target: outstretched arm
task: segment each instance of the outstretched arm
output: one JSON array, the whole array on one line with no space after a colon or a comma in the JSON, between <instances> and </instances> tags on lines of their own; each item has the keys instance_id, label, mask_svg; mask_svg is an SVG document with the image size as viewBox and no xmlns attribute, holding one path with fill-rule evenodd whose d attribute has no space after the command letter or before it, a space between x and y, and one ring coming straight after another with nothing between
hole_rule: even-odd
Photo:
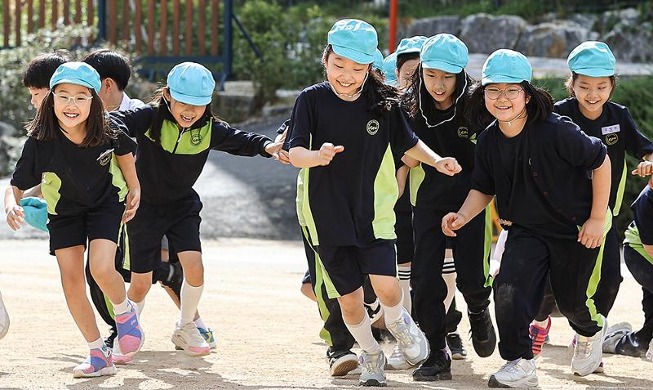
<instances>
[{"instance_id":1,"label":"outstretched arm","mask_svg":"<svg viewBox=\"0 0 653 390\"><path fill-rule=\"evenodd\" d=\"M318 166L328 166L336 154L344 151L344 146L340 145L336 146L330 143L324 143L319 150L309 150L303 147L294 147L290 149L289 154L290 161L292 165L298 168L310 168Z\"/></svg>"}]
</instances>

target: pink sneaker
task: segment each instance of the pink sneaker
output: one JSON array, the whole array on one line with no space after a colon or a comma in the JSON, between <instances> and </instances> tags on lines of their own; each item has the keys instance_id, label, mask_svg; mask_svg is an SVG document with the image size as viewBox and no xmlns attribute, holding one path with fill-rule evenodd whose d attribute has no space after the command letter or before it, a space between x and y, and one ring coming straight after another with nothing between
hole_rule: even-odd
<instances>
[{"instance_id":1,"label":"pink sneaker","mask_svg":"<svg viewBox=\"0 0 653 390\"><path fill-rule=\"evenodd\" d=\"M125 355L121 352L119 343L117 339L115 339L113 345L112 356L112 360L114 364L119 365L124 365L129 363L133 361L133 356L127 355Z\"/></svg>"},{"instance_id":2,"label":"pink sneaker","mask_svg":"<svg viewBox=\"0 0 653 390\"><path fill-rule=\"evenodd\" d=\"M126 356L133 356L142 346L144 342L144 335L140 326L136 310L133 304L129 303L130 310L124 314L118 315L115 318L116 326L118 334L117 338L122 354Z\"/></svg>"},{"instance_id":3,"label":"pink sneaker","mask_svg":"<svg viewBox=\"0 0 653 390\"><path fill-rule=\"evenodd\" d=\"M73 369L73 374L74 378L97 377L107 375L114 375L117 371L115 366L112 362L112 357L111 350L105 346L101 348L93 349L91 350L88 358Z\"/></svg>"}]
</instances>

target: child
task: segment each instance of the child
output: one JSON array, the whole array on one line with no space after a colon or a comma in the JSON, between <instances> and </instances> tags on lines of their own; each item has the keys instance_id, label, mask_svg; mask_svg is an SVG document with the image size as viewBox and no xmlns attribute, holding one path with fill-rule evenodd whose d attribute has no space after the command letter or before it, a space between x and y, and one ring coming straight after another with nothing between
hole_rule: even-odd
<instances>
[{"instance_id":1,"label":"child","mask_svg":"<svg viewBox=\"0 0 653 390\"><path fill-rule=\"evenodd\" d=\"M411 119L411 127L424 143L438 153L454 156L462 167L462 172L454 177L446 176L423 164L411 169L411 202L413 206L413 227L415 235L415 256L413 262L412 283L417 321L427 336L431 350L429 358L412 375L416 381L430 381L451 378L451 359L447 350L445 318L447 309L445 299L448 294L448 288L442 275L447 241L452 243L459 287L467 303L474 348L479 356L486 357L493 353L497 342L488 307L491 290L487 271L489 258L491 235L489 213L483 211L468 223L456 238L449 239L441 233L440 222L446 213L460 207L471 186L471 173L474 166L473 158L477 137L485 127L472 125L464 114L472 81L464 70L468 60L468 49L462 41L450 34L438 34L428 39L421 48L420 65L414 73L408 91L404 97L404 106Z\"/></svg>"},{"instance_id":2,"label":"child","mask_svg":"<svg viewBox=\"0 0 653 390\"><path fill-rule=\"evenodd\" d=\"M132 355L140 349L143 343L143 337L134 306L127 299L122 279L113 266L120 222L132 219L139 205L140 189L134 164L134 143L126 134L108 126L102 105L97 93L100 89L100 79L96 71L86 63L70 62L59 66L50 81L50 91L46 96L36 118L27 125L28 138L5 195L5 207L8 225L14 230L19 229L24 219L23 209L17 205L25 190L42 182L42 192L48 204L50 252L56 256L60 268L63 287L69 309L90 348L89 358L73 369L74 377L90 377L115 374L116 370L111 360L111 354L101 338L91 306L86 295L84 277L84 251L88 239L90 267L94 277L114 306L120 347L123 353Z\"/></svg>"},{"instance_id":3,"label":"child","mask_svg":"<svg viewBox=\"0 0 653 390\"><path fill-rule=\"evenodd\" d=\"M601 139L607 148L611 163L611 187L609 205L613 216L613 224L606 237L600 280L594 299L599 313L607 317L615 301L622 279L620 269L620 244L614 219L620 212L627 176L626 153L643 160L638 165L634 173L640 175L649 175L653 170L652 158L653 144L639 130L627 108L610 101L613 92L616 85L615 74L615 57L606 43L594 41L580 43L569 55L567 60L571 75L567 82L567 89L572 96L555 104L554 111L570 118L587 134ZM551 325L550 315L556 302L550 298L545 300L531 327L534 351L539 351Z\"/></svg>"},{"instance_id":4,"label":"child","mask_svg":"<svg viewBox=\"0 0 653 390\"><path fill-rule=\"evenodd\" d=\"M274 143L267 137L234 129L224 122L214 117L210 108L215 82L210 71L198 63L185 62L175 66L167 76L167 86L163 88L154 106L148 106L131 111L110 113L111 117L125 124L138 143L136 167L142 184L142 200L138 215L127 225L132 272L129 296L141 308L152 283L152 273L161 261L160 249L162 237L166 236L177 253L185 276L181 289L180 316L171 339L175 346L194 356L205 355L210 352L210 347L193 322L202 292L204 281L199 231L201 203L199 196L192 188L208 158L209 150L214 149L238 155L270 157L280 149L281 143Z\"/></svg>"},{"instance_id":5,"label":"child","mask_svg":"<svg viewBox=\"0 0 653 390\"><path fill-rule=\"evenodd\" d=\"M646 357L653 361L653 223L653 178L648 183L631 206L634 214L634 220L629 226L625 233L624 248L624 256L625 262L634 278L642 287L643 296L642 301L642 306L644 314L644 323L641 329L634 332L628 323L621 323L617 325L620 329L614 331L612 326L603 343L603 352L639 357Z\"/></svg>"},{"instance_id":6,"label":"child","mask_svg":"<svg viewBox=\"0 0 653 390\"><path fill-rule=\"evenodd\" d=\"M305 89L295 101L288 140L291 164L301 169L298 181L299 218L305 219L311 240L322 262L330 296L338 298L345 323L362 350L360 384L367 386L384 386L386 382L384 368L386 360L382 350L372 334L370 320L363 307L363 275L368 274L383 308L386 327L399 342L406 358L412 364L418 364L428 356L428 342L402 305L402 293L397 279L393 206L397 200L398 190L391 146L398 153L404 152L421 161L427 161L444 173L452 175L461 170L455 160L438 156L417 139L405 122L397 103L396 91L382 82L370 68L378 42L376 30L366 22L354 19L344 19L335 23L330 30L322 59L327 81Z\"/></svg>"},{"instance_id":7,"label":"child","mask_svg":"<svg viewBox=\"0 0 653 390\"><path fill-rule=\"evenodd\" d=\"M571 366L574 373L583 376L591 374L600 364L602 356L600 344L606 329L606 318L597 312L592 298L601 264L603 238L611 220L607 207L610 187L610 162L605 146L596 138L585 135L568 119L552 113L553 103L549 94L531 85L532 69L526 57L512 50L500 49L491 54L483 65L481 86L474 91L470 99L470 118L476 118L487 112L497 119L479 136L469 194L457 213L448 213L442 220L443 233L451 237L487 206L496 194L497 209L503 223L509 230L500 270L494 282L496 319L499 332L499 351L506 364L489 378L489 387L520 387L537 386L538 382L528 329L542 299L547 272L561 312L578 335Z\"/></svg>"},{"instance_id":8,"label":"child","mask_svg":"<svg viewBox=\"0 0 653 390\"><path fill-rule=\"evenodd\" d=\"M141 100L130 98L124 91L127 86L131 76L131 70L127 58L119 53L115 51L107 49L99 49L86 56L83 61L97 70L100 75L102 86L99 95L103 102L106 111L123 111L136 109L145 105Z\"/></svg>"},{"instance_id":9,"label":"child","mask_svg":"<svg viewBox=\"0 0 653 390\"><path fill-rule=\"evenodd\" d=\"M69 61L67 53L60 50L55 52L40 54L29 62L23 75L23 85L28 89L31 96L31 103L37 111L43 100L50 90L49 84L51 77L57 68L62 64Z\"/></svg>"}]
</instances>

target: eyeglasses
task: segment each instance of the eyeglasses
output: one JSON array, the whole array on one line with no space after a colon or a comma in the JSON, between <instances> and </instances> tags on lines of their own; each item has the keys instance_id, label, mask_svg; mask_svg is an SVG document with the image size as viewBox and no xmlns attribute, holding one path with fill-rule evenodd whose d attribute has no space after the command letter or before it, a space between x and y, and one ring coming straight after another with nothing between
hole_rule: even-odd
<instances>
[{"instance_id":1,"label":"eyeglasses","mask_svg":"<svg viewBox=\"0 0 653 390\"><path fill-rule=\"evenodd\" d=\"M497 88L486 88L484 91L486 97L491 100L496 100L503 94L507 99L512 100L516 99L523 90L524 89L518 88L510 88L502 90Z\"/></svg>"},{"instance_id":2,"label":"eyeglasses","mask_svg":"<svg viewBox=\"0 0 653 390\"><path fill-rule=\"evenodd\" d=\"M67 105L72 104L76 106L84 105L88 102L94 98L88 95L80 94L71 96L64 94L58 94L53 92L54 97L55 95L55 100L61 104Z\"/></svg>"}]
</instances>

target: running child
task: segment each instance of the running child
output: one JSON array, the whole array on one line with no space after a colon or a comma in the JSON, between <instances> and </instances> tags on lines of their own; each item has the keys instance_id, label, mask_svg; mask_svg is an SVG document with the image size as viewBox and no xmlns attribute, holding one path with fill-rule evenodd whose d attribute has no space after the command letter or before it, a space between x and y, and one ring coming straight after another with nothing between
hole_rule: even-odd
<instances>
[{"instance_id":1,"label":"running child","mask_svg":"<svg viewBox=\"0 0 653 390\"><path fill-rule=\"evenodd\" d=\"M23 84L28 90L31 96L31 104L37 110L39 109L43 100L50 90L49 82L56 69L61 65L69 61L68 55L65 51L59 50L51 53L44 53L37 56L28 63L23 74Z\"/></svg>"},{"instance_id":2,"label":"running child","mask_svg":"<svg viewBox=\"0 0 653 390\"><path fill-rule=\"evenodd\" d=\"M176 252L183 269L184 279L181 289L180 316L170 341L190 355L207 355L210 351L210 347L193 322L203 289L204 277L199 230L202 202L193 187L207 160L210 150L215 149L237 155L270 157L279 150L281 143L275 143L267 137L238 130L213 116L210 105L215 85L213 74L201 64L185 62L175 66L168 74L166 86L162 89L153 106L148 106L131 111L109 113L111 117L124 123L132 136L136 137L138 144L136 168L142 183L142 200L138 215L127 224L132 274L128 297L141 307L152 283L152 273L161 261L161 240L165 235Z\"/></svg>"},{"instance_id":3,"label":"running child","mask_svg":"<svg viewBox=\"0 0 653 390\"><path fill-rule=\"evenodd\" d=\"M364 309L362 287L367 273L383 308L386 327L400 343L406 358L411 364L418 364L428 356L427 340L402 305L402 293L397 278L393 208L398 195L393 152L407 154L420 161L427 161L443 172L452 175L460 171L460 167L453 158L441 158L420 142L408 126L398 105L396 90L384 84L370 68L378 42L376 30L369 23L354 19L344 19L335 23L330 30L322 59L327 81L306 88L297 98L293 111L288 141L291 163L301 169L297 196L301 203L298 217L305 219L311 240L322 262L330 296L338 298L345 323L362 350L360 384L368 386L384 386L386 382L384 370L386 360L382 350L372 334L370 320Z\"/></svg>"},{"instance_id":4,"label":"running child","mask_svg":"<svg viewBox=\"0 0 653 390\"><path fill-rule=\"evenodd\" d=\"M100 78L96 71L86 63L70 62L59 66L50 80L50 88L34 120L27 125L28 137L5 195L5 209L9 227L16 231L24 221L24 213L18 203L26 190L42 182L42 191L48 206L48 228L50 235L50 253L56 256L59 265L64 292L70 312L90 348L89 358L73 369L73 377L89 377L115 374L116 370L112 362L110 350L105 346L98 329L93 311L86 295L84 275L84 252L88 241L89 259L91 271L98 284L113 304L116 315L118 338L123 353L132 355L140 349L143 343L143 336L134 306L127 300L124 282L113 266L120 223L132 219L140 201L140 187L134 164L134 142L123 132L108 125L98 93L100 89Z\"/></svg>"},{"instance_id":5,"label":"running child","mask_svg":"<svg viewBox=\"0 0 653 390\"><path fill-rule=\"evenodd\" d=\"M614 219L620 211L628 173L626 163L626 153L641 160L634 173L641 176L653 173L653 143L640 132L627 108L610 100L616 85L615 66L616 60L608 45L597 41L588 41L580 44L569 54L567 62L571 73L566 85L571 97L556 103L553 110L561 115L567 116L587 134L601 139L607 148L611 163L611 187L609 204L613 217L613 224L606 237L600 280L594 299L599 313L607 317L615 301L621 281L621 264L620 244ZM534 353L539 353L551 325L550 314L556 306L549 290L531 328Z\"/></svg>"},{"instance_id":6,"label":"running child","mask_svg":"<svg viewBox=\"0 0 653 390\"><path fill-rule=\"evenodd\" d=\"M448 287L442 275L447 244L451 244L459 288L467 303L474 349L480 357L490 356L495 349L496 337L488 307L491 290L488 271L491 237L491 224L488 210L483 210L468 222L455 238L449 238L442 233L441 220L447 213L460 207L471 187L471 177L477 138L485 126L479 125L473 126L464 113L473 81L464 70L468 61L468 48L460 39L450 34L438 34L428 39L422 47L419 66L412 76L410 85L404 99L404 108L411 119L411 126L419 138L429 147L439 154L455 157L462 167L462 173L452 177L443 174L424 164L411 168L411 202L413 206L413 227L415 235L415 253L411 275L417 321L427 336L431 350L429 357L412 375L417 381L451 380L451 359L446 342L447 331L445 321L447 309L445 300L449 294Z\"/></svg>"},{"instance_id":7,"label":"running child","mask_svg":"<svg viewBox=\"0 0 653 390\"><path fill-rule=\"evenodd\" d=\"M593 300L601 267L603 239L611 221L608 206L610 182L610 162L606 148L599 139L588 136L567 118L552 113L553 101L549 94L531 85L532 69L526 57L512 50L500 49L491 54L483 65L481 85L470 96L470 119L489 112L496 119L478 138L470 192L458 212L446 214L442 220L443 233L451 237L484 209L496 195L497 210L508 233L499 273L494 281L495 310L500 342L499 351L506 364L490 376L489 387L533 387L538 385L535 360L532 353L529 325L536 314L543 295L547 273L560 310L577 334L577 340L571 364L572 372L582 376L589 375L599 367L602 358L601 343L607 326L605 317L598 313Z\"/></svg>"}]
</instances>

